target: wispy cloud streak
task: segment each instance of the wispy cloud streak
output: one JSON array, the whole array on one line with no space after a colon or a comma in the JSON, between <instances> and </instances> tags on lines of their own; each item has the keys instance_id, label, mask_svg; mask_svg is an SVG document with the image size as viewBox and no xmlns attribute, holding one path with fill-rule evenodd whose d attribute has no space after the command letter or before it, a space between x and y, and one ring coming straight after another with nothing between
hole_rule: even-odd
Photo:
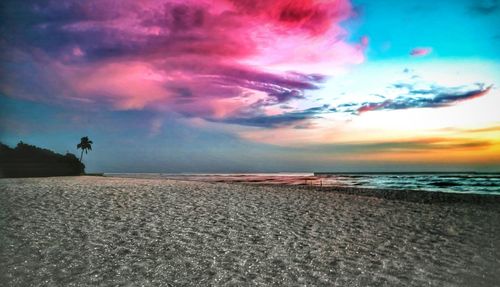
<instances>
[{"instance_id":1,"label":"wispy cloud streak","mask_svg":"<svg viewBox=\"0 0 500 287\"><path fill-rule=\"evenodd\" d=\"M274 115L258 115L247 117L232 117L221 120L226 123L257 127L270 128L286 126L295 125L308 120L316 118L320 118L322 113L328 112L328 105L323 105L325 106L315 107L299 111L288 112L280 114ZM301 128L303 126L298 124L297 128Z\"/></svg>"},{"instance_id":2,"label":"wispy cloud streak","mask_svg":"<svg viewBox=\"0 0 500 287\"><path fill-rule=\"evenodd\" d=\"M493 89L493 85L488 86L483 83L478 83L471 85L467 85L455 87L445 87L436 85L432 85L426 88L422 87L421 83L407 83L403 82L391 85L387 90L391 93L399 93L399 95L393 98L381 97L377 95L382 101L364 102L348 102L340 104L329 109L333 112L348 113L356 115L371 111L386 110L396 110L420 108L437 108L451 106L461 102L470 100L481 97L487 94Z\"/></svg>"},{"instance_id":3,"label":"wispy cloud streak","mask_svg":"<svg viewBox=\"0 0 500 287\"><path fill-rule=\"evenodd\" d=\"M480 84L475 89L464 91L462 87L452 89L448 88L434 87L430 90L410 90L409 94L430 94L431 97L400 96L394 99L376 103L365 103L356 110L359 113L378 110L395 110L415 108L432 108L449 106L460 102L480 97L486 94L491 90L492 86L485 87L484 85Z\"/></svg>"}]
</instances>

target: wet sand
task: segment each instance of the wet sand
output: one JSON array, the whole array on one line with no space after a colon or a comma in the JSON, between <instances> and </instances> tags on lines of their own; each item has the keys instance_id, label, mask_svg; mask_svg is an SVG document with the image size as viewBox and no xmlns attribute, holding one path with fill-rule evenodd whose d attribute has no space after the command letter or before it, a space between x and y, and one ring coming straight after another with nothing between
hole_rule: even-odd
<instances>
[{"instance_id":1,"label":"wet sand","mask_svg":"<svg viewBox=\"0 0 500 287\"><path fill-rule=\"evenodd\" d=\"M60 178L0 179L0 282L6 286L134 286L147 285L175 286L210 285L237 286L273 285L290 286L306 285L324 286L495 286L500 280L500 205L496 203L439 202L423 203L336 192L334 188L326 192L304 187L195 182L154 179L136 179L93 177L67 177Z\"/></svg>"}]
</instances>

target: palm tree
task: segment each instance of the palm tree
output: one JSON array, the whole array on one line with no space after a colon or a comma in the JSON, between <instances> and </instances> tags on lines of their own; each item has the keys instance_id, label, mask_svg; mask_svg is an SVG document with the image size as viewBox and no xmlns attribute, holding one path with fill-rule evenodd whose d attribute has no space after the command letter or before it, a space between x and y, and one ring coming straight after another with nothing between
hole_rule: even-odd
<instances>
[{"instance_id":1,"label":"palm tree","mask_svg":"<svg viewBox=\"0 0 500 287\"><path fill-rule=\"evenodd\" d=\"M88 150L92 150L91 144L92 146L93 142L86 136L81 138L81 142L78 144L77 145L77 149L82 149L80 160L80 163L82 160L84 150L87 155Z\"/></svg>"}]
</instances>

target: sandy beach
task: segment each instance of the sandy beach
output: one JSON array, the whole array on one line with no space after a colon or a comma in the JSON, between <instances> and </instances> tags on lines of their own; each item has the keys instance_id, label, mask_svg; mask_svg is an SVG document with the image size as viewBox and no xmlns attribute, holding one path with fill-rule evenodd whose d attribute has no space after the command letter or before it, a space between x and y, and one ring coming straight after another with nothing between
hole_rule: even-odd
<instances>
[{"instance_id":1,"label":"sandy beach","mask_svg":"<svg viewBox=\"0 0 500 287\"><path fill-rule=\"evenodd\" d=\"M239 183L213 183L167 180L94 177L0 179L0 283L5 286L208 286L305 286L496 286L500 280L500 205L495 203L422 203L335 192L321 192L307 187L247 185Z\"/></svg>"}]
</instances>

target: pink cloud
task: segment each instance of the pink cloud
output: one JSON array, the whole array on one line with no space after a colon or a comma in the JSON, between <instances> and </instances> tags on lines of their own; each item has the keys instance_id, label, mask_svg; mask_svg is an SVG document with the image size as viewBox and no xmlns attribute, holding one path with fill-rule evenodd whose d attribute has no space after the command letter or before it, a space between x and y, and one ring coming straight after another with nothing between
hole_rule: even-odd
<instances>
[{"instance_id":1,"label":"pink cloud","mask_svg":"<svg viewBox=\"0 0 500 287\"><path fill-rule=\"evenodd\" d=\"M307 97L307 91L317 89L335 67L361 63L364 59L364 51L369 39L363 38L359 44L346 42L347 32L339 24L352 15L352 6L349 0L285 0L273 1L259 0L169 1L157 0L135 1L83 1L50 2L44 8L26 2L18 7L27 17L12 20L25 31L8 36L9 41L0 43L2 50L30 55L24 60L9 59L4 71L17 76L0 79L0 90L12 96L24 95L34 100L49 101L57 96L57 101L76 100L81 104L100 104L113 109L171 111L185 116L219 120L234 116L240 117L280 113L279 104ZM36 89L26 89L31 84L35 84ZM29 23L22 19L33 19Z\"/></svg>"},{"instance_id":2,"label":"pink cloud","mask_svg":"<svg viewBox=\"0 0 500 287\"><path fill-rule=\"evenodd\" d=\"M98 98L105 97L113 103L115 109L142 109L146 107L154 105L159 101L166 101L169 97L169 92L163 88L164 76L144 63L140 62L135 62L119 63L102 64L81 69L78 68L70 70L73 72L70 79L73 90L76 94L88 97L93 97Z\"/></svg>"},{"instance_id":3,"label":"pink cloud","mask_svg":"<svg viewBox=\"0 0 500 287\"><path fill-rule=\"evenodd\" d=\"M410 51L410 55L416 57L425 56L431 53L432 52L432 48L423 47L421 48L415 48Z\"/></svg>"},{"instance_id":4,"label":"pink cloud","mask_svg":"<svg viewBox=\"0 0 500 287\"><path fill-rule=\"evenodd\" d=\"M361 45L364 47L368 46L369 42L369 40L368 36L363 36L361 39Z\"/></svg>"}]
</instances>

